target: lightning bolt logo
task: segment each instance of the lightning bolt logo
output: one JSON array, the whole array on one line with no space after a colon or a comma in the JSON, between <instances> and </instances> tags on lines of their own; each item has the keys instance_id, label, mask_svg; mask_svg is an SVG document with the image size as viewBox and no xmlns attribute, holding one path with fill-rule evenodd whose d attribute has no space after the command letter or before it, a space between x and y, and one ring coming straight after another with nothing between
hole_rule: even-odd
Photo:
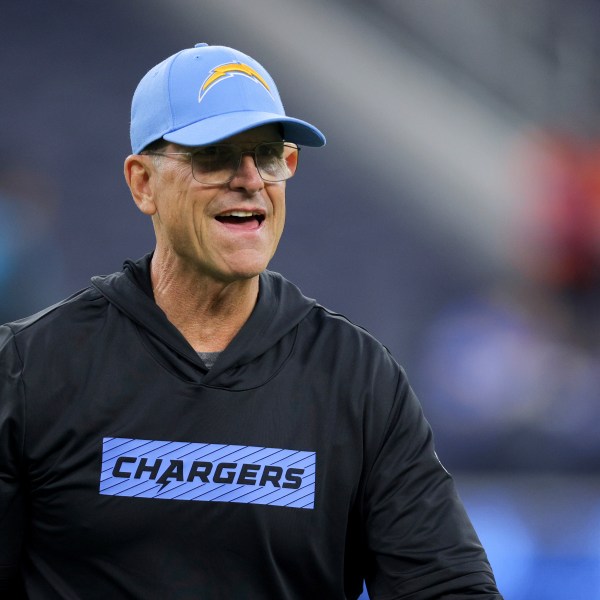
<instances>
[{"instance_id":1,"label":"lightning bolt logo","mask_svg":"<svg viewBox=\"0 0 600 600\"><path fill-rule=\"evenodd\" d=\"M253 68L243 63L228 63L216 67L211 70L209 75L203 83L199 91L198 102L201 102L207 91L220 81L238 75L248 77L259 83L270 93L270 87L263 77Z\"/></svg>"}]
</instances>

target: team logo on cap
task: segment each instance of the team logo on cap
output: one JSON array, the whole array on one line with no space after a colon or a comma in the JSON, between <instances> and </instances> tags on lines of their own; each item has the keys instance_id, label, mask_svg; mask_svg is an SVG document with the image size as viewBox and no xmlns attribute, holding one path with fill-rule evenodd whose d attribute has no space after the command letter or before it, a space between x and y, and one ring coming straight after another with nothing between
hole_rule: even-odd
<instances>
[{"instance_id":1,"label":"team logo on cap","mask_svg":"<svg viewBox=\"0 0 600 600\"><path fill-rule=\"evenodd\" d=\"M263 77L253 68L243 63L233 62L235 63L227 63L216 67L211 70L209 75L203 83L199 91L198 102L201 102L205 94L215 85L221 81L236 76L243 76L249 78L263 86L269 94L271 94L270 87Z\"/></svg>"}]
</instances>

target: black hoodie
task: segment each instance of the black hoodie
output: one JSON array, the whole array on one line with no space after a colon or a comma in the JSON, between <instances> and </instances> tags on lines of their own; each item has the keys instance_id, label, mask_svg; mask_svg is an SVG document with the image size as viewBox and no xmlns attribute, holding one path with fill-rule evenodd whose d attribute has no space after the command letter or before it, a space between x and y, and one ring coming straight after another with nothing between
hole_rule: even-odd
<instances>
[{"instance_id":1,"label":"black hoodie","mask_svg":"<svg viewBox=\"0 0 600 600\"><path fill-rule=\"evenodd\" d=\"M0 592L23 585L30 600L67 599L339 599L359 597L365 578L372 599L500 599L486 556L456 494L452 479L435 456L430 429L403 373L388 351L365 331L309 299L276 272L261 274L259 298L251 317L209 370L152 299L148 256L113 275L92 278L92 286L32 317L0 327Z\"/></svg>"}]
</instances>

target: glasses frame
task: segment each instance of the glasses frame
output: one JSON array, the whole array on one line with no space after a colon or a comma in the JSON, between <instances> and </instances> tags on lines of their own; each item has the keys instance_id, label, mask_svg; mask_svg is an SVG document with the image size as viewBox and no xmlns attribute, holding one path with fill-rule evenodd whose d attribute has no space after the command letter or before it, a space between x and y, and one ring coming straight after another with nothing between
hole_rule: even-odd
<instances>
[{"instance_id":1,"label":"glasses frame","mask_svg":"<svg viewBox=\"0 0 600 600\"><path fill-rule=\"evenodd\" d=\"M169 158L179 156L188 156L190 167L194 180L205 185L223 185L228 183L235 178L238 172L242 161L242 157L249 154L253 156L254 164L262 180L266 183L276 183L288 180L296 173L301 147L292 142L284 141L273 141L271 142L260 142L250 149L246 149L236 144L221 144L217 143L199 147L192 151L167 152L149 151L142 151L141 155L159 156ZM213 181L203 181L197 178L194 168L194 155L206 148L213 146L224 146L237 149L239 150L237 166L230 176L226 179L217 182ZM256 151L260 146L282 144L286 147L293 148L296 152L296 167L290 176L279 179L265 178L258 165Z\"/></svg>"}]
</instances>

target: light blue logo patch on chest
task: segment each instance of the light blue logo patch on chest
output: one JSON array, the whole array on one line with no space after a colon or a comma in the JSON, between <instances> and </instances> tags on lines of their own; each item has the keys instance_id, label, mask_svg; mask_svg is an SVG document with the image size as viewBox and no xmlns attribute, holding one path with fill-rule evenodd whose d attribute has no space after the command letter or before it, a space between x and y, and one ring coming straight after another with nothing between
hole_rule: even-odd
<instances>
[{"instance_id":1,"label":"light blue logo patch on chest","mask_svg":"<svg viewBox=\"0 0 600 600\"><path fill-rule=\"evenodd\" d=\"M119 438L103 438L100 494L107 495L168 500L219 502L228 502L310 509L314 508L316 452L249 446L195 443Z\"/></svg>"}]
</instances>

